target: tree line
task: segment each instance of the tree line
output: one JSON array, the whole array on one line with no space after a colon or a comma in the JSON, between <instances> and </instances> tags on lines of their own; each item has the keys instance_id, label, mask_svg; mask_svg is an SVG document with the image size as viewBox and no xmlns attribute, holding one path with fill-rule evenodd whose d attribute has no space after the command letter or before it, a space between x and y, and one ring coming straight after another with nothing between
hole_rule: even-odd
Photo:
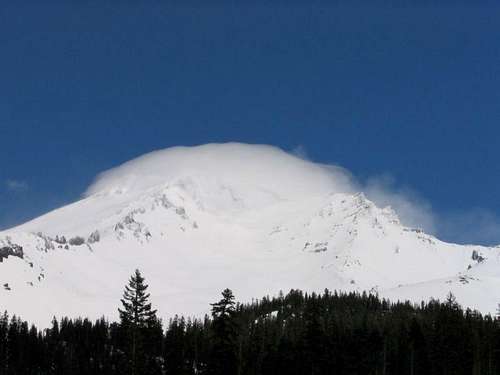
<instances>
[{"instance_id":1,"label":"tree line","mask_svg":"<svg viewBox=\"0 0 500 375\"><path fill-rule=\"evenodd\" d=\"M419 304L405 302L392 303L373 294L345 293L325 291L321 294L307 293L297 290L245 304L237 303L230 289L223 290L221 300L212 304L211 315L198 320L176 316L164 326L149 302L146 282L137 270L126 287L119 311L120 322L110 322L103 318L96 321L85 319L54 319L49 329L40 330L17 317L5 313L0 318L0 375L87 374L112 374L151 375L155 374L204 375L330 374L349 375L485 375L500 374L500 320L461 307L451 293L445 302L433 300Z\"/></svg>"}]
</instances>

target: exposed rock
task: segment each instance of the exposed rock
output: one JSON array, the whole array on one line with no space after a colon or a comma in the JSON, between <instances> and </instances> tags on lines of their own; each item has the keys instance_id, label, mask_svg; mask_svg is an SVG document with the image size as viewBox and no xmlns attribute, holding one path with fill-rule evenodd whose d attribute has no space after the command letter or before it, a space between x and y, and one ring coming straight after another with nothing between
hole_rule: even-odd
<instances>
[{"instance_id":1,"label":"exposed rock","mask_svg":"<svg viewBox=\"0 0 500 375\"><path fill-rule=\"evenodd\" d=\"M85 243L85 239L84 238L79 236L74 236L76 237L73 237L68 241L70 245L75 246L79 246L84 244Z\"/></svg>"},{"instance_id":2,"label":"exposed rock","mask_svg":"<svg viewBox=\"0 0 500 375\"><path fill-rule=\"evenodd\" d=\"M100 241L100 232L97 230L95 230L95 231L91 233L88 239L88 243L92 244Z\"/></svg>"},{"instance_id":3,"label":"exposed rock","mask_svg":"<svg viewBox=\"0 0 500 375\"><path fill-rule=\"evenodd\" d=\"M38 243L37 245L37 249L41 251L47 252L50 250L54 250L55 248L53 241L55 241L53 239L45 235L41 232L39 232L35 234L43 241L43 245L41 247Z\"/></svg>"},{"instance_id":4,"label":"exposed rock","mask_svg":"<svg viewBox=\"0 0 500 375\"><path fill-rule=\"evenodd\" d=\"M327 251L328 247L328 242L323 242L319 243L315 243L314 247L313 252L317 253Z\"/></svg>"},{"instance_id":5,"label":"exposed rock","mask_svg":"<svg viewBox=\"0 0 500 375\"><path fill-rule=\"evenodd\" d=\"M54 241L57 243L62 244L66 244L67 242L66 238L64 237L66 236L61 236L60 238L57 234Z\"/></svg>"},{"instance_id":6,"label":"exposed rock","mask_svg":"<svg viewBox=\"0 0 500 375\"><path fill-rule=\"evenodd\" d=\"M473 250L471 259L479 263L483 262L485 259L477 250Z\"/></svg>"},{"instance_id":7,"label":"exposed rock","mask_svg":"<svg viewBox=\"0 0 500 375\"><path fill-rule=\"evenodd\" d=\"M135 220L135 215L144 213L144 209L138 209L130 212L119 222L115 225L114 229L118 239L125 238L125 230L132 232L133 236L140 241L144 238L148 241L150 237L152 237L151 233L144 223Z\"/></svg>"},{"instance_id":8,"label":"exposed rock","mask_svg":"<svg viewBox=\"0 0 500 375\"><path fill-rule=\"evenodd\" d=\"M1 261L2 263L4 258L8 258L8 256L12 256L17 257L23 259L24 257L23 248L20 246L15 244L11 244L11 245L0 248L0 263Z\"/></svg>"},{"instance_id":9,"label":"exposed rock","mask_svg":"<svg viewBox=\"0 0 500 375\"><path fill-rule=\"evenodd\" d=\"M328 242L319 242L312 245L312 243L308 242L306 242L303 248L303 251L307 251L316 253L323 252L328 250Z\"/></svg>"},{"instance_id":10,"label":"exposed rock","mask_svg":"<svg viewBox=\"0 0 500 375\"><path fill-rule=\"evenodd\" d=\"M176 207L175 211L177 215L181 216L183 219L187 219L186 211L184 207Z\"/></svg>"}]
</instances>

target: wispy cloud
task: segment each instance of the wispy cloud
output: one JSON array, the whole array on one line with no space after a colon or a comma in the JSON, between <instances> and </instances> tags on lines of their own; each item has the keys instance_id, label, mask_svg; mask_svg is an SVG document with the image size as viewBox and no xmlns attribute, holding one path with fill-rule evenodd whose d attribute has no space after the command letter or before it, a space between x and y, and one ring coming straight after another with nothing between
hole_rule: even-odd
<instances>
[{"instance_id":1,"label":"wispy cloud","mask_svg":"<svg viewBox=\"0 0 500 375\"><path fill-rule=\"evenodd\" d=\"M291 150L291 152L292 154L304 160L310 160L308 153L304 145L300 144Z\"/></svg>"},{"instance_id":2,"label":"wispy cloud","mask_svg":"<svg viewBox=\"0 0 500 375\"><path fill-rule=\"evenodd\" d=\"M500 216L489 209L481 208L472 208L466 211L454 212L439 215L438 232L442 239L462 243L475 244L496 245L500 245Z\"/></svg>"},{"instance_id":3,"label":"wispy cloud","mask_svg":"<svg viewBox=\"0 0 500 375\"><path fill-rule=\"evenodd\" d=\"M413 189L400 186L391 175L385 174L371 178L359 187L366 195L380 207L391 206L398 215L402 223L408 226L423 229L428 233L435 235L441 240L458 243L467 244L496 245L500 244L500 216L487 208L472 208L461 211L437 211L428 200Z\"/></svg>"},{"instance_id":4,"label":"wispy cloud","mask_svg":"<svg viewBox=\"0 0 500 375\"><path fill-rule=\"evenodd\" d=\"M387 173L373 176L363 181L358 180L349 170L333 165L326 166L335 171L335 176L345 179L350 191L363 191L366 196L380 207L391 206L395 211L403 224L410 227L422 229L426 232L436 236L440 239L446 241L465 244L500 245L500 215L487 208L471 208L461 211L443 211L437 210L432 206L431 202L414 189L400 184L393 176ZM303 147L299 146L292 150L292 154L303 159L307 159L307 153Z\"/></svg>"},{"instance_id":5,"label":"wispy cloud","mask_svg":"<svg viewBox=\"0 0 500 375\"><path fill-rule=\"evenodd\" d=\"M18 192L21 191L25 191L29 189L29 184L28 186L27 182L13 179L6 179L5 184L6 188L10 191Z\"/></svg>"},{"instance_id":6,"label":"wispy cloud","mask_svg":"<svg viewBox=\"0 0 500 375\"><path fill-rule=\"evenodd\" d=\"M408 187L399 186L394 178L388 174L372 177L368 179L362 188L368 198L375 202L379 207L391 206L396 212L403 223L408 226L422 229L431 234L437 234L437 220L436 215L432 208L431 204L416 191Z\"/></svg>"}]
</instances>

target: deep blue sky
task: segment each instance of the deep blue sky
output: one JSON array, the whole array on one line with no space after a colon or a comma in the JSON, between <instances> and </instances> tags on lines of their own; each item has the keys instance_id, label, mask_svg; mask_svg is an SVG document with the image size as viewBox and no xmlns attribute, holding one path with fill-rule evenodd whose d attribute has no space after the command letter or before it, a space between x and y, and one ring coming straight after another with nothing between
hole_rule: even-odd
<instances>
[{"instance_id":1,"label":"deep blue sky","mask_svg":"<svg viewBox=\"0 0 500 375\"><path fill-rule=\"evenodd\" d=\"M354 5L279 5L272 1L243 6L236 1L207 6L152 2L107 2L71 1L42 4L15 1L0 7L0 228L5 228L78 198L97 173L146 152L170 146L230 141L273 144L288 150L301 146L314 161L340 164L361 180L387 173L396 181L392 189L411 189L430 203L440 219L448 221L440 230L440 237L463 242L500 243L500 25L500 7L491 3L478 6L422 5L389 6L379 1L378 6Z\"/></svg>"}]
</instances>

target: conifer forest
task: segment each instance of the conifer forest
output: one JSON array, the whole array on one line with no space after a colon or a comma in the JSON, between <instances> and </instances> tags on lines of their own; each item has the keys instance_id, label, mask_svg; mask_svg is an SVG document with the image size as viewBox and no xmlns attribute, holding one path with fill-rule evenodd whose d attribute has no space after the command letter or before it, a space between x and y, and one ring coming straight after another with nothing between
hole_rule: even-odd
<instances>
[{"instance_id":1,"label":"conifer forest","mask_svg":"<svg viewBox=\"0 0 500 375\"><path fill-rule=\"evenodd\" d=\"M443 303L433 300L416 305L411 303L392 303L370 294L328 292L317 294L293 290L275 297L265 297L248 304L237 303L231 289L223 290L220 300L211 304L211 314L203 319L175 316L168 322L160 322L149 300L146 281L138 270L129 281L119 305L120 322L110 322L103 318L94 322L84 318L53 320L50 329L40 329L7 312L0 318L0 375L50 375L116 374L147 375L161 374L310 375L328 374L349 375L484 375L500 374L500 319L461 308L451 293Z\"/></svg>"}]
</instances>

